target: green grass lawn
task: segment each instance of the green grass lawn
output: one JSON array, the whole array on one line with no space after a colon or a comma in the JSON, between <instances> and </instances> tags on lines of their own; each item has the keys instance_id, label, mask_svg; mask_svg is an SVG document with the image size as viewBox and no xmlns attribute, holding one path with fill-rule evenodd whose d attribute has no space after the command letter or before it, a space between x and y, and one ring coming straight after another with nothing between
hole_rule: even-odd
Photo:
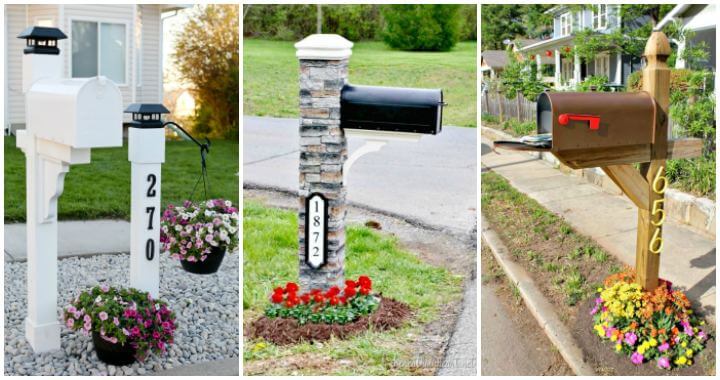
<instances>
[{"instance_id":1,"label":"green grass lawn","mask_svg":"<svg viewBox=\"0 0 720 380\"><path fill-rule=\"evenodd\" d=\"M63 194L59 200L58 208L59 218L67 220L80 219L117 218L129 220L130 214L130 164L127 151L127 140L122 148L104 148L92 150L92 160L90 164L72 165L66 176ZM185 141L166 141L166 160L162 167L162 206L172 203L179 203L188 198L200 172L199 150L196 145ZM237 204L239 197L239 150L237 141L212 141L207 163L210 186L209 198L223 197ZM4 146L4 187L5 222L24 221L26 216L25 177L25 155L15 147L15 137L5 137ZM195 200L202 199L202 190L196 190Z\"/></svg>"},{"instance_id":2,"label":"green grass lawn","mask_svg":"<svg viewBox=\"0 0 720 380\"><path fill-rule=\"evenodd\" d=\"M412 341L410 337L421 333L422 324L434 320L443 304L461 296L461 277L453 275L444 269L431 266L399 248L395 239L377 233L363 226L350 225L347 230L345 270L347 278L356 278L360 275L369 275L373 280L373 289L387 296L408 303L415 313L415 320L403 328L387 332L369 332L345 341L332 340L320 346L306 343L282 347L258 342L244 345L244 355L247 370L249 363L255 362L255 366L265 360L284 362L299 355L309 358L315 355L328 355L335 360L349 361L354 364L348 366L325 368L322 372L336 375L351 374L379 375L396 374L407 374L408 368L392 368L392 360L410 358L409 345ZM295 212L264 207L254 202L244 202L243 271L243 308L244 320L248 322L260 316L269 302L268 297L274 287L290 281L298 281L298 264L297 217ZM317 374L318 369L306 364L298 371L302 374ZM274 368L269 374L287 374L286 369Z\"/></svg>"},{"instance_id":3,"label":"green grass lawn","mask_svg":"<svg viewBox=\"0 0 720 380\"><path fill-rule=\"evenodd\" d=\"M381 42L358 42L354 45L349 67L349 82L355 84L405 87L442 88L446 102L450 104L444 111L444 124L471 127L476 127L476 42L460 42L451 52L408 52L389 49ZM243 55L244 114L260 116L298 117L299 91L298 83L299 65L292 42L245 39Z\"/></svg>"}]
</instances>

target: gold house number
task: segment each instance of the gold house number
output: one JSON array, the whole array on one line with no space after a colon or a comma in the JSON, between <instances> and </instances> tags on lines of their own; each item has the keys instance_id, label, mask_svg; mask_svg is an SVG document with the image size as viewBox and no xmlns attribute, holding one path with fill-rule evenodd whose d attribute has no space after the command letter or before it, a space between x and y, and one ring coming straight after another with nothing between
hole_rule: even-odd
<instances>
[{"instance_id":1,"label":"gold house number","mask_svg":"<svg viewBox=\"0 0 720 380\"><path fill-rule=\"evenodd\" d=\"M663 240L660 236L661 227L665 220L666 215L664 209L664 199L656 199L653 203L651 215L655 215L660 214L659 220L657 222L651 221L651 224L656 227L648 247L649 251L655 254L659 254L663 247ZM662 174L665 168L661 166L657 172L652 184L653 191L657 194L663 195L667 187L667 179Z\"/></svg>"}]
</instances>

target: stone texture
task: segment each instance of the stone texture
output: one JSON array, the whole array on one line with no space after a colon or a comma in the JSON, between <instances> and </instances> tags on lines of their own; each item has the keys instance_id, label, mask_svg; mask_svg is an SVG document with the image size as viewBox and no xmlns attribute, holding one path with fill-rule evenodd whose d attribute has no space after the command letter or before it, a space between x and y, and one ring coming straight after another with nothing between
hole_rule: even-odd
<instances>
[{"instance_id":1,"label":"stone texture","mask_svg":"<svg viewBox=\"0 0 720 380\"><path fill-rule=\"evenodd\" d=\"M334 285L342 286L344 282L346 195L343 178L343 166L347 157L347 142L340 124L340 90L347 81L347 60L332 61L316 60L300 60L300 124L299 207L298 218L299 264L300 284L303 289L312 289L317 288L325 290ZM321 193L328 201L328 248L326 264L318 269L311 268L305 262L305 198L314 193Z\"/></svg>"}]
</instances>

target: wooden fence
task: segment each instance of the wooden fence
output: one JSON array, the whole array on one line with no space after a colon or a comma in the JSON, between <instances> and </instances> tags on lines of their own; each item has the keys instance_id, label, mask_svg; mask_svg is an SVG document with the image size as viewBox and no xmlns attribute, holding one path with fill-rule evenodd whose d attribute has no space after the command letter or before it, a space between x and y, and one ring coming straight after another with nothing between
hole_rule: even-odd
<instances>
[{"instance_id":1,"label":"wooden fence","mask_svg":"<svg viewBox=\"0 0 720 380\"><path fill-rule=\"evenodd\" d=\"M482 92L482 113L496 116L502 122L510 118L516 119L522 122L535 121L536 117L536 103L524 98L521 93L514 99L508 99L501 94L496 92Z\"/></svg>"}]
</instances>

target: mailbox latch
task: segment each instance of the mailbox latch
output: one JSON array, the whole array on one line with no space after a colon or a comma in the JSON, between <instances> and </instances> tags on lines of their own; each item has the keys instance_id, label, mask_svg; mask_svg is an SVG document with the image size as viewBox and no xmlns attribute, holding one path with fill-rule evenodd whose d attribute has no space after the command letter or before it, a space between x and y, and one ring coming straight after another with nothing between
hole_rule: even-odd
<instances>
[{"instance_id":1,"label":"mailbox latch","mask_svg":"<svg viewBox=\"0 0 720 380\"><path fill-rule=\"evenodd\" d=\"M588 121L590 130L598 130L600 126L600 116L577 114L569 114L565 113L559 115L558 120L559 124L564 126L568 124L570 120L581 121Z\"/></svg>"}]
</instances>

